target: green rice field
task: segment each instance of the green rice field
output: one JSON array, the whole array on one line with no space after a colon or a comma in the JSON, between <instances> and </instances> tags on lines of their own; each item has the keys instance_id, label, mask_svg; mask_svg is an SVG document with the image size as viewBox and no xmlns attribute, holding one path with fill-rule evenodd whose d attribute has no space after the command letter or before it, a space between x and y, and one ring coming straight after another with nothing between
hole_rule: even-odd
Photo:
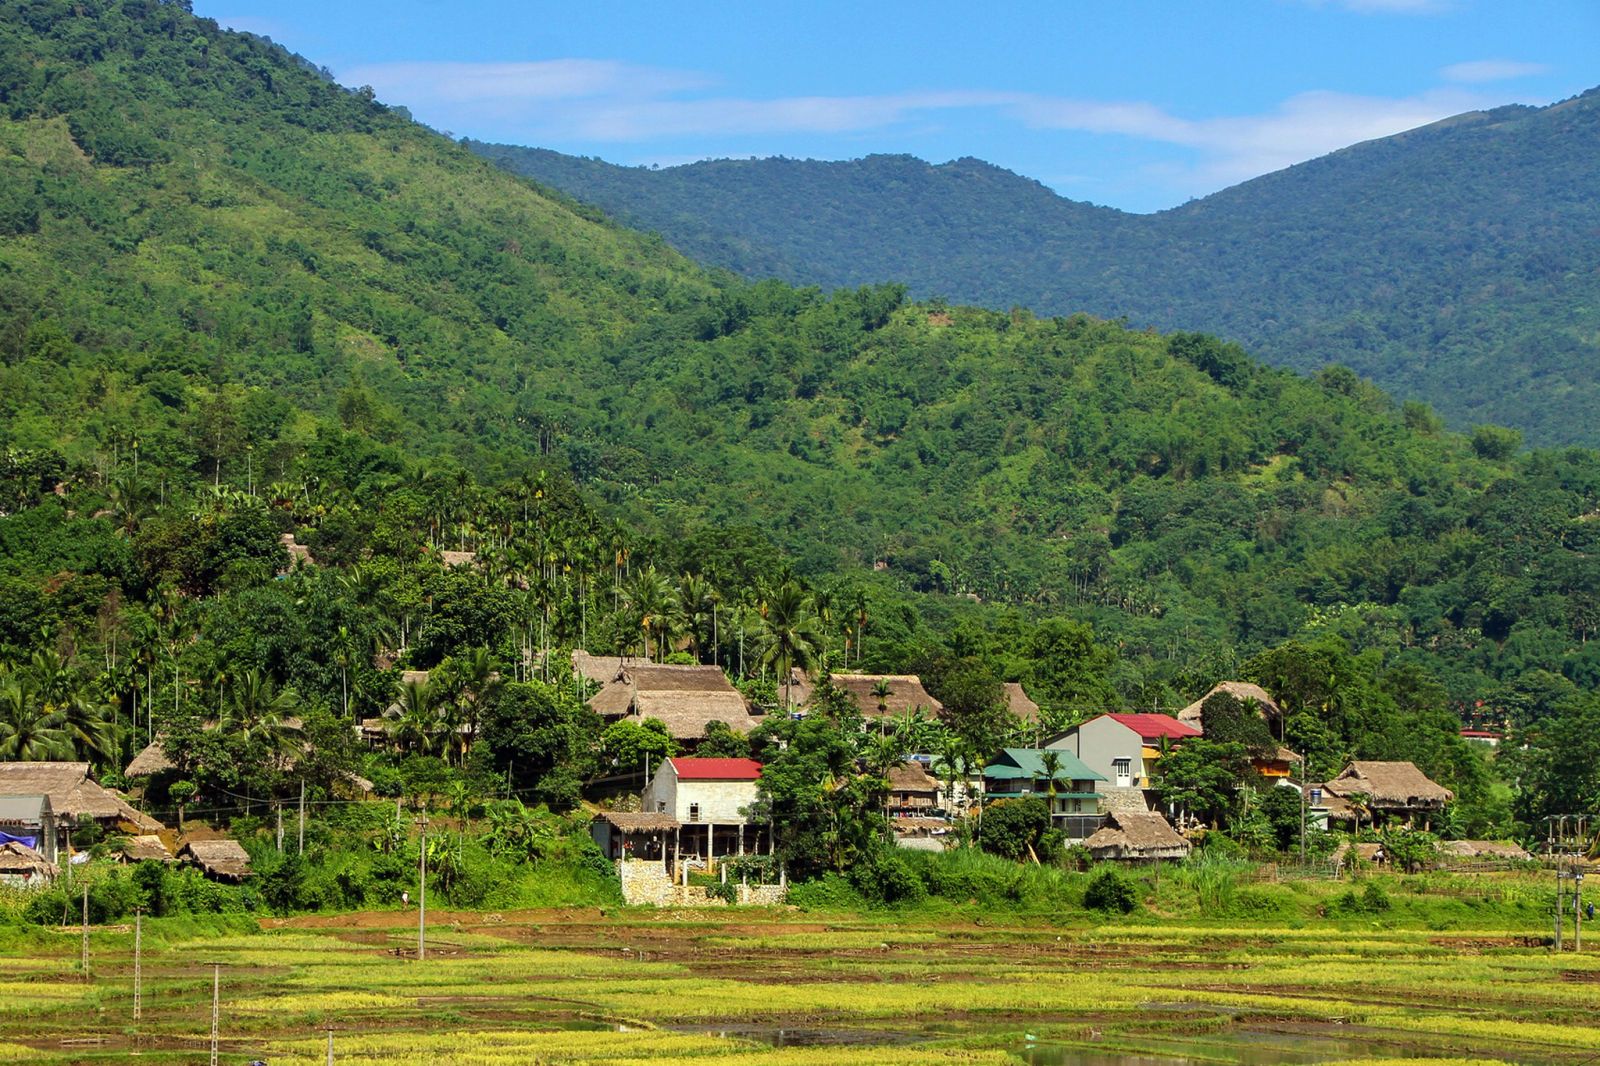
<instances>
[{"instance_id":1,"label":"green rice field","mask_svg":"<svg viewBox=\"0 0 1600 1066\"><path fill-rule=\"evenodd\" d=\"M89 974L80 971L77 930L9 929L0 944L0 1063L209 1062L213 973L219 977L219 1062L301 1064L338 1063L436 1063L483 1066L535 1063L718 1064L728 1066L828 1066L832 1064L1025 1063L1031 1066L1158 1066L1162 1063L1501 1062L1579 1064L1600 1060L1600 954L1553 954L1535 929L1393 929L1376 922L1300 923L1300 928L1165 921L1146 915L1103 925L970 914L940 916L808 913L789 908L676 912L620 909L431 914L428 956L416 959L415 913L377 912L289 919L166 919L143 924L141 1018L133 1019L133 935L127 925L93 929Z\"/></svg>"}]
</instances>

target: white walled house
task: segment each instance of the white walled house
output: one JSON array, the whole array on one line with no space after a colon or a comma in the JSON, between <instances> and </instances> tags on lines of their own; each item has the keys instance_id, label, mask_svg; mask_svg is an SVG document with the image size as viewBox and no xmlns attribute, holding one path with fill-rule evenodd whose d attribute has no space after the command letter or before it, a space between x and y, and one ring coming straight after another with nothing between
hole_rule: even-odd
<instances>
[{"instance_id":1,"label":"white walled house","mask_svg":"<svg viewBox=\"0 0 1600 1066\"><path fill-rule=\"evenodd\" d=\"M740 854L756 850L767 835L765 826L752 823L748 812L757 801L761 764L751 759L674 757L663 761L642 795L642 814L669 817L678 824L676 851L704 857Z\"/></svg>"}]
</instances>

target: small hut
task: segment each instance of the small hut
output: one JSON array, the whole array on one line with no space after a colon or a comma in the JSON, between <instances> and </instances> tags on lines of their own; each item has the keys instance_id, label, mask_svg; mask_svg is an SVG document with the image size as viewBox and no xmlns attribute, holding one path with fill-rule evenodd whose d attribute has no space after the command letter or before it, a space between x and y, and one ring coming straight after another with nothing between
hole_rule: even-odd
<instances>
[{"instance_id":1,"label":"small hut","mask_svg":"<svg viewBox=\"0 0 1600 1066\"><path fill-rule=\"evenodd\" d=\"M25 888L39 886L54 880L59 874L59 868L35 849L17 841L0 842L0 885Z\"/></svg>"},{"instance_id":2,"label":"small hut","mask_svg":"<svg viewBox=\"0 0 1600 1066\"><path fill-rule=\"evenodd\" d=\"M1152 862L1185 859L1192 848L1191 842L1176 832L1161 814L1154 812L1127 812L1112 810L1106 817L1106 825L1087 839L1084 843L1096 861Z\"/></svg>"},{"instance_id":3,"label":"small hut","mask_svg":"<svg viewBox=\"0 0 1600 1066\"><path fill-rule=\"evenodd\" d=\"M1364 806L1370 813L1403 818L1408 825L1414 824L1420 814L1424 828L1428 827L1433 813L1440 811L1453 799L1453 792L1427 778L1413 763L1406 761L1353 761L1334 779L1323 785L1324 792L1343 799L1353 807ZM1354 802L1357 797L1365 797L1359 805Z\"/></svg>"},{"instance_id":4,"label":"small hut","mask_svg":"<svg viewBox=\"0 0 1600 1066\"><path fill-rule=\"evenodd\" d=\"M1459 861L1493 863L1532 861L1533 856L1518 844L1505 841L1467 840L1443 841L1439 846L1440 853L1450 859Z\"/></svg>"},{"instance_id":5,"label":"small hut","mask_svg":"<svg viewBox=\"0 0 1600 1066\"><path fill-rule=\"evenodd\" d=\"M132 836L126 839L122 846L122 861L129 863L144 861L155 861L172 864L175 860L159 836L154 834Z\"/></svg>"},{"instance_id":6,"label":"small hut","mask_svg":"<svg viewBox=\"0 0 1600 1066\"><path fill-rule=\"evenodd\" d=\"M1009 711L1025 725L1034 726L1040 723L1040 706L1028 696L1020 683L1012 682L1004 684L1004 692Z\"/></svg>"},{"instance_id":7,"label":"small hut","mask_svg":"<svg viewBox=\"0 0 1600 1066\"><path fill-rule=\"evenodd\" d=\"M1237 681L1224 681L1217 684L1198 700L1176 712L1178 720L1202 729L1202 707L1206 700L1219 693L1231 695L1247 706L1253 705L1272 730L1274 736L1281 736L1282 709L1265 689L1252 683Z\"/></svg>"},{"instance_id":8,"label":"small hut","mask_svg":"<svg viewBox=\"0 0 1600 1066\"><path fill-rule=\"evenodd\" d=\"M140 751L126 767L124 773L127 778L147 777L174 769L175 765L166 754L163 747L165 737L158 737Z\"/></svg>"},{"instance_id":9,"label":"small hut","mask_svg":"<svg viewBox=\"0 0 1600 1066\"><path fill-rule=\"evenodd\" d=\"M914 760L905 762L890 769L887 774L889 798L888 803L890 813L902 817L911 816L924 816L941 807L939 800L940 782L929 773L922 763Z\"/></svg>"},{"instance_id":10,"label":"small hut","mask_svg":"<svg viewBox=\"0 0 1600 1066\"><path fill-rule=\"evenodd\" d=\"M178 859L197 865L209 879L239 883L250 875L250 858L247 852L237 841L229 839L188 841L179 851Z\"/></svg>"},{"instance_id":11,"label":"small hut","mask_svg":"<svg viewBox=\"0 0 1600 1066\"><path fill-rule=\"evenodd\" d=\"M602 812L595 817L591 824L591 835L608 859L615 860L627 858L661 861L666 857L668 839L677 833L681 827L680 821L668 814L651 812L644 813Z\"/></svg>"}]
</instances>

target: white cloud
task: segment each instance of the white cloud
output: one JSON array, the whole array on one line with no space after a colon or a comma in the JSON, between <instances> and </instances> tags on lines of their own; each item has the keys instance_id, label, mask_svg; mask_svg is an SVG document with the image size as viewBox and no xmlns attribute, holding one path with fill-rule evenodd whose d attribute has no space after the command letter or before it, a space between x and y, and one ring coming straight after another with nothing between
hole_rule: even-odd
<instances>
[{"instance_id":1,"label":"white cloud","mask_svg":"<svg viewBox=\"0 0 1600 1066\"><path fill-rule=\"evenodd\" d=\"M1550 69L1546 64L1500 59L1486 59L1475 61L1463 62L1444 67L1440 72L1441 76L1448 81L1460 83L1481 83L1521 78L1544 73Z\"/></svg>"},{"instance_id":2,"label":"white cloud","mask_svg":"<svg viewBox=\"0 0 1600 1066\"><path fill-rule=\"evenodd\" d=\"M551 101L608 97L646 97L707 87L709 80L695 73L634 65L609 60L563 59L546 61L493 63L406 62L363 65L339 72L341 82L350 85L371 85L383 99L401 103L486 104L502 107Z\"/></svg>"},{"instance_id":3,"label":"white cloud","mask_svg":"<svg viewBox=\"0 0 1600 1066\"><path fill-rule=\"evenodd\" d=\"M1005 91L924 91L848 96L811 95L760 99L715 94L713 79L697 72L638 66L608 60L566 59L523 63L390 63L342 71L345 84L372 84L384 101L407 104L426 122L472 135L538 145L601 143L631 146L621 153L651 159L649 145L671 139L704 143L709 151L727 151L727 138L744 138L740 149L762 150L757 139L799 134L814 136L907 133L908 124L978 111L992 121L1013 121L1031 129L1120 136L1184 149L1185 158L1161 165L1160 181L1185 195L1201 194L1363 141L1387 136L1495 102L1458 83L1405 97L1367 96L1319 90L1297 94L1260 113L1196 119L1185 117L1150 102L1078 99ZM1449 68L1458 82L1507 69L1508 61L1495 60Z\"/></svg>"}]
</instances>

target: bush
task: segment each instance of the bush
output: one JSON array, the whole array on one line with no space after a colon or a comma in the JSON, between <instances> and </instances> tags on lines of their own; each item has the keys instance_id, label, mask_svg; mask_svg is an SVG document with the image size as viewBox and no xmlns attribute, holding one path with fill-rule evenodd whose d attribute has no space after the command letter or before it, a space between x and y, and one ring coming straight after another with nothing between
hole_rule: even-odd
<instances>
[{"instance_id":1,"label":"bush","mask_svg":"<svg viewBox=\"0 0 1600 1066\"><path fill-rule=\"evenodd\" d=\"M1108 913L1130 913L1137 907L1137 894L1132 880L1111 867L1103 867L1092 876L1085 893L1084 902L1086 907Z\"/></svg>"},{"instance_id":2,"label":"bush","mask_svg":"<svg viewBox=\"0 0 1600 1066\"><path fill-rule=\"evenodd\" d=\"M919 902L927 897L927 888L915 869L905 859L893 845L881 845L869 853L850 870L849 877L851 883L863 898L876 905L888 905Z\"/></svg>"}]
</instances>

